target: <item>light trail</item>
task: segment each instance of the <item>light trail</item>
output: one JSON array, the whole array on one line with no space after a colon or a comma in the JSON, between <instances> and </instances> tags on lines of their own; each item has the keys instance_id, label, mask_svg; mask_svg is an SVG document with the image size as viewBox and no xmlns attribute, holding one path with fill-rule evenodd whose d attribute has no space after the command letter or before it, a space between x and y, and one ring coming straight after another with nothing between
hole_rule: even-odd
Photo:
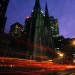
<instances>
[{"instance_id":1,"label":"light trail","mask_svg":"<svg viewBox=\"0 0 75 75\"><path fill-rule=\"evenodd\" d=\"M55 50L52 49L39 43L37 43L30 40L23 38L20 39L19 37L18 39L15 38L11 36L6 34L4 34L4 35L6 35L8 39L10 39L10 40L14 40L14 41L21 43L31 48L34 48L35 44L37 49L41 50L41 51L44 51L47 52L47 51L50 51L56 54L58 53ZM30 56L30 57L33 57L33 54L26 54L26 53L21 53L21 52L12 52L12 51L4 50L4 52L14 53L14 54L22 55L22 56ZM49 60L49 58L47 56L39 56L39 55L36 55L34 57L41 58L41 59L46 59ZM73 60L74 58L65 54L66 57L71 58ZM66 60L61 60L65 62L71 62ZM3 35L3 34L2 34Z\"/></svg>"},{"instance_id":2,"label":"light trail","mask_svg":"<svg viewBox=\"0 0 75 75\"><path fill-rule=\"evenodd\" d=\"M3 67L8 68L6 69L8 70L2 71L1 70L0 74L4 74L2 75L6 74L4 75L9 74L7 75L12 74L10 75L15 74L13 75L17 74L16 75L18 74L23 75L28 75L26 74L31 75L42 75L47 74L51 72L55 72L67 69L70 69L75 68L75 66L73 65L64 65L56 64L52 62L44 61L38 62L40 61L30 60L17 58L4 57L0 57L0 60L1 62L1 60L5 60L4 61L3 63L0 62L0 66L1 67ZM15 68L18 68L20 69L16 69ZM15 69L15 70L14 72L14 68ZM11 69L7 69L9 68ZM30 62L31 61L31 64ZM22 68L23 68L23 69L22 70ZM30 70L30 68L31 68L31 69ZM34 70L35 69L37 70ZM26 70L27 70L27 71L26 72ZM31 70L32 70L32 71L31 72Z\"/></svg>"},{"instance_id":3,"label":"light trail","mask_svg":"<svg viewBox=\"0 0 75 75\"><path fill-rule=\"evenodd\" d=\"M48 62L49 61L43 62L45 61L39 62L40 61L31 60L31 62L30 64L30 60L24 59L22 59L16 58L16 61L15 58L14 58L4 57L4 60L3 58L2 56L1 58L0 56L0 61L2 59L3 60L5 61L2 63L0 63L0 65L10 65L8 66L13 65L16 67L16 66L19 67L19 66L22 67L26 66L25 67L27 66L28 68L28 66L31 67L29 66L34 67L47 68L47 69L52 68L62 69L63 67L63 69L68 68L75 68L75 66L73 65L61 65ZM11 63L11 61L12 61L12 62Z\"/></svg>"},{"instance_id":4,"label":"light trail","mask_svg":"<svg viewBox=\"0 0 75 75\"><path fill-rule=\"evenodd\" d=\"M43 59L48 59L47 56L43 56L39 55L36 56L35 54L35 56L31 54L21 53L22 52L18 53L20 52L16 52L5 50L1 51L3 50L0 50L0 53L8 52L12 54L14 54L12 53L24 56L28 56L35 57Z\"/></svg>"},{"instance_id":5,"label":"light trail","mask_svg":"<svg viewBox=\"0 0 75 75\"><path fill-rule=\"evenodd\" d=\"M26 60L26 59L18 59L17 57L15 61L14 58L5 57L4 59L6 59L3 61L8 60L9 63L4 63L4 64L2 64L0 63L1 68L2 67L1 65L4 65L3 67L11 67L10 71L9 69L7 69L7 72L5 71L4 72L0 72L0 74L3 73L3 74L11 74L12 73L12 74L15 74L15 73L20 73L20 74L29 74L29 75L43 75L43 74L47 74L51 72L56 72L57 71L65 70L65 69L71 69L71 68L75 68L75 66L72 65L59 65L59 64L54 64L54 63L51 63L46 61L46 62L43 61L43 62L37 62L37 61L34 61L32 63L28 63L30 60ZM31 69L28 69L28 71L26 71L21 69L22 67L24 68L25 67L26 70L28 66L28 68L31 68ZM12 68L16 68L17 67L17 68L20 68L20 70L16 70L14 71ZM10 60L13 60L13 62L17 62L18 61L18 63L14 63L13 65L10 61ZM34 70L34 69L31 71L32 68L38 69L37 70ZM0 57L1 60L1 57ZM12 70L11 69L12 69ZM38 70L39 69L39 70ZM12 71L12 72L11 72Z\"/></svg>"}]
</instances>

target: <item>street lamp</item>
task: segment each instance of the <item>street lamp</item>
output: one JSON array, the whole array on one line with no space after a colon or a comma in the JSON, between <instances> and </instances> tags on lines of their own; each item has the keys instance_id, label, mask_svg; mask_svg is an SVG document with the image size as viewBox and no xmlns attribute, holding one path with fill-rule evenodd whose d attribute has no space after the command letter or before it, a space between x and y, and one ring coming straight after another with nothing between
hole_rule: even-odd
<instances>
[{"instance_id":1,"label":"street lamp","mask_svg":"<svg viewBox=\"0 0 75 75\"><path fill-rule=\"evenodd\" d=\"M75 60L72 61L75 63Z\"/></svg>"},{"instance_id":2,"label":"street lamp","mask_svg":"<svg viewBox=\"0 0 75 75\"><path fill-rule=\"evenodd\" d=\"M65 54L61 53L60 52L59 57L63 57L64 55Z\"/></svg>"},{"instance_id":3,"label":"street lamp","mask_svg":"<svg viewBox=\"0 0 75 75\"><path fill-rule=\"evenodd\" d=\"M61 52L57 52L57 53L59 57L59 58L63 58L64 56L65 55Z\"/></svg>"},{"instance_id":4,"label":"street lamp","mask_svg":"<svg viewBox=\"0 0 75 75\"><path fill-rule=\"evenodd\" d=\"M75 47L75 40L73 40L72 42L72 46L73 44Z\"/></svg>"}]
</instances>

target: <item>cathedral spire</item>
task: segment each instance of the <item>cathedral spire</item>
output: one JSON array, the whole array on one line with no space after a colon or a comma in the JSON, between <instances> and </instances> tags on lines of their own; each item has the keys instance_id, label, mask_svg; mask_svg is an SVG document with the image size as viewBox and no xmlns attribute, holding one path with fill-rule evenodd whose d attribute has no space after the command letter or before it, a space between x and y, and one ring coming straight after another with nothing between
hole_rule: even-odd
<instances>
[{"instance_id":1,"label":"cathedral spire","mask_svg":"<svg viewBox=\"0 0 75 75\"><path fill-rule=\"evenodd\" d=\"M38 0L36 0L35 4L34 9L41 9L40 5L40 1Z\"/></svg>"},{"instance_id":2,"label":"cathedral spire","mask_svg":"<svg viewBox=\"0 0 75 75\"><path fill-rule=\"evenodd\" d=\"M45 16L48 17L49 17L48 9L47 5L47 1L46 3L45 10Z\"/></svg>"}]
</instances>

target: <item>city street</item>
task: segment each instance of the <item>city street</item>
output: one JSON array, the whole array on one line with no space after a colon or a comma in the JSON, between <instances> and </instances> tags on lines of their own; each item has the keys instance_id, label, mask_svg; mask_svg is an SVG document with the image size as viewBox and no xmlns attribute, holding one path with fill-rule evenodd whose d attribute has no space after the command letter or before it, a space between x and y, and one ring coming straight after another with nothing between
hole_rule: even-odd
<instances>
[{"instance_id":1,"label":"city street","mask_svg":"<svg viewBox=\"0 0 75 75\"><path fill-rule=\"evenodd\" d=\"M35 70L32 68L32 70L31 69L30 70L33 72L25 72L27 68L23 68L23 70L21 69L21 71L17 71L16 69L15 70L13 69L13 70L9 71L6 70L6 71L2 71L2 72L0 72L0 75L75 75L75 69L57 70L57 69L48 69L48 70L44 70L44 69L37 71L34 72L34 71L32 71L32 70ZM20 70L20 68L19 69ZM37 69L39 69L37 68ZM36 68L35 68L36 69ZM4 69L5 70L5 69ZM25 71L24 70L25 70Z\"/></svg>"},{"instance_id":2,"label":"city street","mask_svg":"<svg viewBox=\"0 0 75 75\"><path fill-rule=\"evenodd\" d=\"M31 0L0 0L0 75L75 75L75 0Z\"/></svg>"},{"instance_id":3,"label":"city street","mask_svg":"<svg viewBox=\"0 0 75 75\"><path fill-rule=\"evenodd\" d=\"M67 69L62 71L56 72L51 72L47 74L44 75L75 75L75 69Z\"/></svg>"},{"instance_id":4,"label":"city street","mask_svg":"<svg viewBox=\"0 0 75 75\"><path fill-rule=\"evenodd\" d=\"M0 57L0 75L7 75L5 74L10 75L67 75L65 74L70 75L75 75L74 69L75 71L74 67L75 69L75 66L73 65L65 65L67 64L64 65L56 64L52 62L48 61L41 61L41 62L33 60L22 59L16 58L2 57Z\"/></svg>"}]
</instances>

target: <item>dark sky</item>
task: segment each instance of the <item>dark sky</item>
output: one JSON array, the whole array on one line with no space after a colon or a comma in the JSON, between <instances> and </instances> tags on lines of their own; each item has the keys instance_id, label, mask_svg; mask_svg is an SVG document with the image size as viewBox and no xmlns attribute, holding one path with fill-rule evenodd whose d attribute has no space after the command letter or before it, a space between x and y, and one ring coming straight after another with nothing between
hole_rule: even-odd
<instances>
[{"instance_id":1,"label":"dark sky","mask_svg":"<svg viewBox=\"0 0 75 75\"><path fill-rule=\"evenodd\" d=\"M49 13L50 16L54 16L55 20L57 17L59 25L59 29L60 35L62 35L66 38L70 37L68 38L74 38L75 36L75 0L40 0L40 3L42 11L44 12L45 6L46 1L47 1ZM9 0L9 3L6 14L7 18L6 27L5 26L5 31L9 31L10 27L13 23L18 22L22 24L23 26L25 21L26 16L31 16L31 12L33 9L35 2L35 0Z\"/></svg>"}]
</instances>

